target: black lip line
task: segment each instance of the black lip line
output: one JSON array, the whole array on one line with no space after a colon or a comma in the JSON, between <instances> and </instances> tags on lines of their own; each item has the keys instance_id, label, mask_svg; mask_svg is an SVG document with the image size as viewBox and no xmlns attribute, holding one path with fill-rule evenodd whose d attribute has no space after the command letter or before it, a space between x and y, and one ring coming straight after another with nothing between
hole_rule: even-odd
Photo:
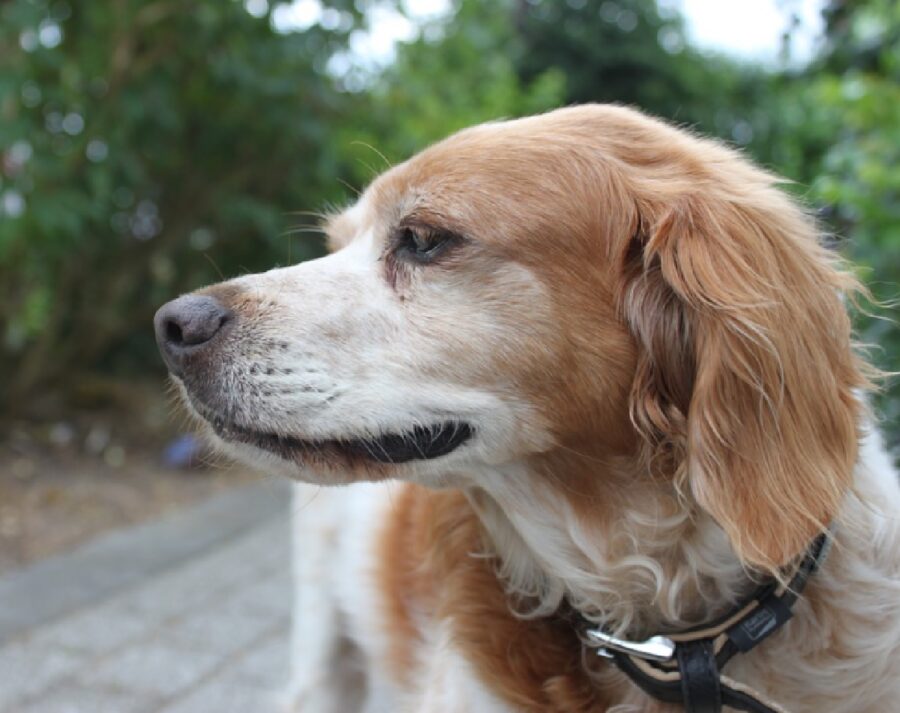
<instances>
[{"instance_id":1,"label":"black lip line","mask_svg":"<svg viewBox=\"0 0 900 713\"><path fill-rule=\"evenodd\" d=\"M386 464L399 464L417 460L430 460L448 454L460 446L472 436L472 429L469 424L449 421L427 427L418 426L405 433L393 433L371 438L331 439L312 440L274 434L267 434L228 425L214 428L219 435L227 440L238 441L290 457L336 453L346 456Z\"/></svg>"},{"instance_id":2,"label":"black lip line","mask_svg":"<svg viewBox=\"0 0 900 713\"><path fill-rule=\"evenodd\" d=\"M320 456L334 454L386 464L399 464L417 460L429 460L449 454L470 439L473 434L472 426L465 422L452 420L436 423L429 426L415 426L403 433L391 433L369 438L323 439L304 439L286 435L259 432L227 421L191 398L191 403L200 416L210 424L218 436L227 441L236 441L278 454L290 460L301 456Z\"/></svg>"}]
</instances>

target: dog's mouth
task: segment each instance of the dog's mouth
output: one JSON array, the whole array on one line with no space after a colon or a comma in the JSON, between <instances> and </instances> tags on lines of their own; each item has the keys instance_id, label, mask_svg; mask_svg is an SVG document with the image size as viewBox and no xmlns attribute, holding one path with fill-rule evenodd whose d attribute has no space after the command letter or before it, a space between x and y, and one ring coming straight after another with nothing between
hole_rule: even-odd
<instances>
[{"instance_id":1,"label":"dog's mouth","mask_svg":"<svg viewBox=\"0 0 900 713\"><path fill-rule=\"evenodd\" d=\"M347 461L365 460L385 464L399 464L419 460L431 460L451 453L472 437L473 429L468 423L457 421L444 421L425 426L417 425L403 432L387 433L375 436L315 439L306 439L282 434L261 432L228 422L220 417L203 415L217 435L225 441L247 444L275 454L287 460L332 459L340 457Z\"/></svg>"}]
</instances>

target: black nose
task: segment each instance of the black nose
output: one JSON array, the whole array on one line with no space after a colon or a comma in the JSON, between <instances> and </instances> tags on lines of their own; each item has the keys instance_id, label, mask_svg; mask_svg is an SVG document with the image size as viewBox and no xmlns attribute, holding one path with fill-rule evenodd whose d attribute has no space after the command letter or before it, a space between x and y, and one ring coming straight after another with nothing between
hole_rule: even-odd
<instances>
[{"instance_id":1,"label":"black nose","mask_svg":"<svg viewBox=\"0 0 900 713\"><path fill-rule=\"evenodd\" d=\"M156 339L166 365L173 374L181 376L188 357L203 349L232 317L233 313L212 297L199 295L185 295L167 303L158 310L154 319Z\"/></svg>"}]
</instances>

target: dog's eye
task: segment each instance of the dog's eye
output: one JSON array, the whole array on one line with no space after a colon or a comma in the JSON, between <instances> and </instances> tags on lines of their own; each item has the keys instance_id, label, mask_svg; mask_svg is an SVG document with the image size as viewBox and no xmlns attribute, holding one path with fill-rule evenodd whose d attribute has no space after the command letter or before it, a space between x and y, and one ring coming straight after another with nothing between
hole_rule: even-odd
<instances>
[{"instance_id":1,"label":"dog's eye","mask_svg":"<svg viewBox=\"0 0 900 713\"><path fill-rule=\"evenodd\" d=\"M402 226L395 235L395 251L397 256L420 263L427 263L432 261L448 247L457 237L452 233L425 226Z\"/></svg>"}]
</instances>

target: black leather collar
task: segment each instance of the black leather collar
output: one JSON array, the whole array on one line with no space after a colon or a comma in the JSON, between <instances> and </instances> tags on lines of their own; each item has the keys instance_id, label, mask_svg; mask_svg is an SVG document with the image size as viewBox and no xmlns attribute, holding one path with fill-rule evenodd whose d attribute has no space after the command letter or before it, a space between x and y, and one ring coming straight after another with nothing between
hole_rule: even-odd
<instances>
[{"instance_id":1,"label":"black leather collar","mask_svg":"<svg viewBox=\"0 0 900 713\"><path fill-rule=\"evenodd\" d=\"M726 663L738 653L746 653L777 631L791 618L793 605L826 556L832 537L829 531L820 535L812 544L786 584L771 581L761 586L744 602L716 621L681 632L659 634L641 642L629 641L612 636L585 620L584 638L588 646L597 648L600 655L608 658L639 687L649 695L663 702L681 704L687 713L721 713L723 705L751 713L785 713L777 704L765 700L756 692L731 680L720 672Z\"/></svg>"}]
</instances>

